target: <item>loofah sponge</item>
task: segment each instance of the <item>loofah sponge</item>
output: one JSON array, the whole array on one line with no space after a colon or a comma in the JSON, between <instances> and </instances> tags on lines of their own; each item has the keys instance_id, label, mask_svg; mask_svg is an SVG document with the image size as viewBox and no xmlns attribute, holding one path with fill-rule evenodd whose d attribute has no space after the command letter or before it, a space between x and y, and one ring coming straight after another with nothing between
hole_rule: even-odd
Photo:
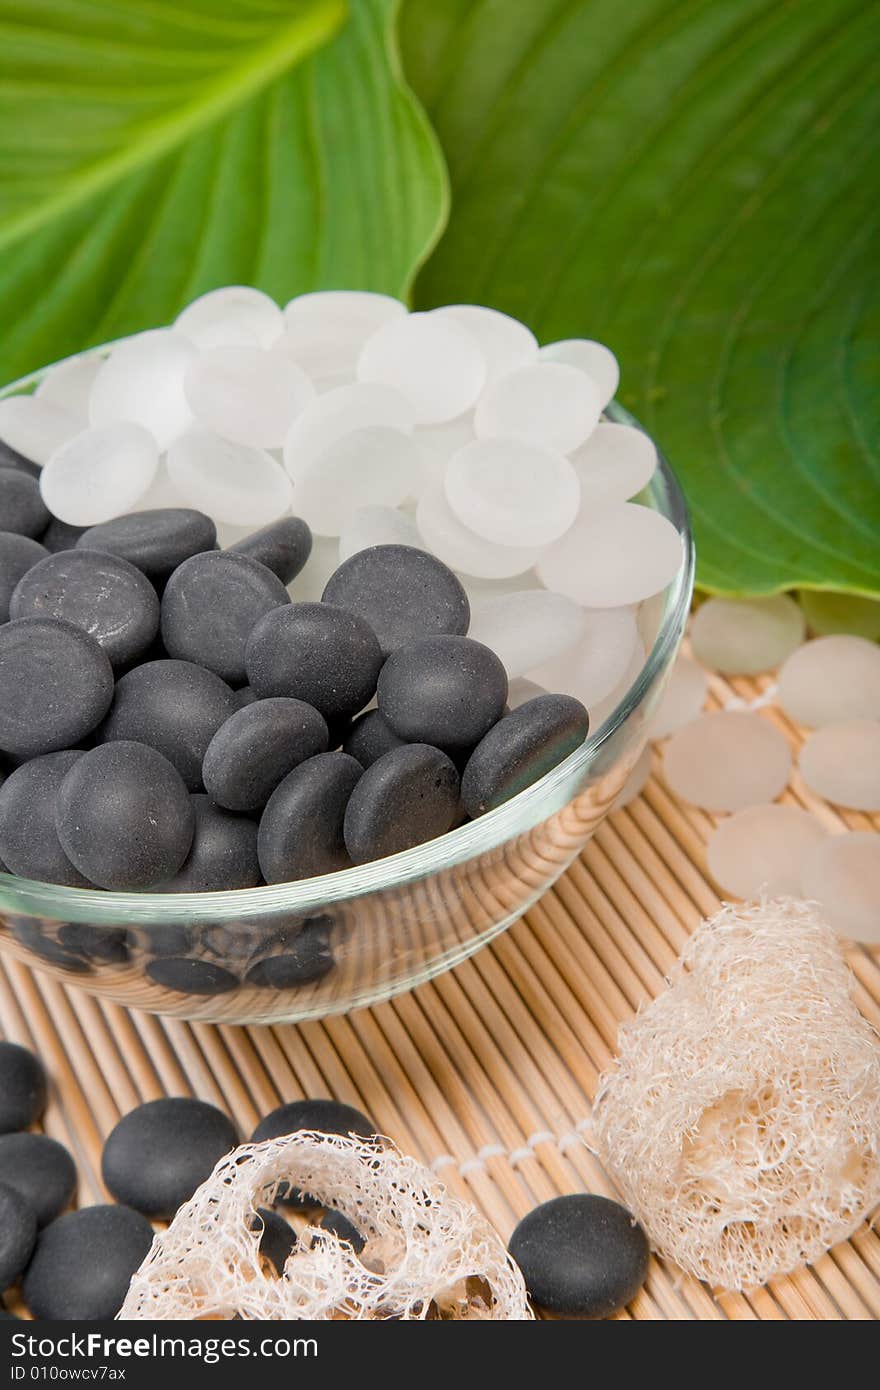
<instances>
[{"instance_id":1,"label":"loofah sponge","mask_svg":"<svg viewBox=\"0 0 880 1390\"><path fill-rule=\"evenodd\" d=\"M146 1260L134 1276L119 1317L124 1320L241 1319L250 1320L439 1318L481 1320L530 1319L523 1278L492 1229L474 1209L448 1193L432 1172L384 1142L302 1131L258 1144L245 1144L220 1161L212 1174L154 1242ZM280 1278L268 1275L258 1250L263 1227L256 1208L270 1206L281 1184L291 1184L348 1218L366 1238L360 1257L331 1231L315 1227L301 1234Z\"/></svg>"},{"instance_id":2,"label":"loofah sponge","mask_svg":"<svg viewBox=\"0 0 880 1390\"><path fill-rule=\"evenodd\" d=\"M819 919L813 905L793 898L726 907L696 932L672 974L669 989L620 1030L620 1057L600 1082L595 1111L596 1146L656 1249L696 1276L724 1289L751 1288L815 1258L851 1234L880 1200L880 1041L851 1000L853 980L832 930Z\"/></svg>"}]
</instances>

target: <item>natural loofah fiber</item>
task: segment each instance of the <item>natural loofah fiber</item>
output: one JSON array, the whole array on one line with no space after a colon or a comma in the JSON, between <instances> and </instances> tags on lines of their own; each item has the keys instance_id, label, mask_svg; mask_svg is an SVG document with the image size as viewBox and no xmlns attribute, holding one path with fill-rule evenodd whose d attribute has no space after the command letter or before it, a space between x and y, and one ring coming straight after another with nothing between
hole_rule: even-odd
<instances>
[{"instance_id":1,"label":"natural loofah fiber","mask_svg":"<svg viewBox=\"0 0 880 1390\"><path fill-rule=\"evenodd\" d=\"M249 1320L416 1319L522 1320L531 1318L522 1276L493 1230L477 1211L450 1194L431 1171L384 1142L304 1131L257 1144L245 1144L220 1161L212 1174L154 1242L146 1260L134 1276L119 1317L124 1320L239 1319ZM301 1233L281 1278L270 1275L258 1249L263 1227L256 1208L271 1205L278 1189L289 1183L314 1196L317 1204L341 1211L367 1239L360 1257L334 1234L313 1226Z\"/></svg>"},{"instance_id":2,"label":"natural loofah fiber","mask_svg":"<svg viewBox=\"0 0 880 1390\"><path fill-rule=\"evenodd\" d=\"M880 1041L852 1000L853 980L832 930L820 920L813 905L794 898L726 907L696 932L671 976L669 989L621 1030L619 1059L600 1081L595 1110L596 1146L656 1249L694 1275L724 1289L748 1289L813 1260L854 1231L880 1201Z\"/></svg>"}]
</instances>

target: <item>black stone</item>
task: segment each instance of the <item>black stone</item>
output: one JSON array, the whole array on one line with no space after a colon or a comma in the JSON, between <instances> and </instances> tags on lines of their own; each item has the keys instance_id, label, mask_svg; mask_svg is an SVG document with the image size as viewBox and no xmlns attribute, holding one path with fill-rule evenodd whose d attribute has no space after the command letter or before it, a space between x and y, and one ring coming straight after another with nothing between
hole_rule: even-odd
<instances>
[{"instance_id":1,"label":"black stone","mask_svg":"<svg viewBox=\"0 0 880 1390\"><path fill-rule=\"evenodd\" d=\"M589 731L589 715L578 699L564 695L542 695L526 702L501 719L477 745L465 767L461 787L462 802L469 815L476 817L499 806L543 776L581 746Z\"/></svg>"},{"instance_id":2,"label":"black stone","mask_svg":"<svg viewBox=\"0 0 880 1390\"><path fill-rule=\"evenodd\" d=\"M320 1225L322 1229L332 1233L341 1241L350 1244L355 1254L360 1255L366 1244L365 1238L353 1223L341 1212L336 1209L329 1209L321 1220Z\"/></svg>"},{"instance_id":3,"label":"black stone","mask_svg":"<svg viewBox=\"0 0 880 1390\"><path fill-rule=\"evenodd\" d=\"M43 1226L54 1219L69 1204L76 1190L77 1182L76 1168L69 1152L59 1143L45 1135L33 1133L15 1133L0 1136L0 1183L13 1188L26 1200L36 1213L38 1225Z\"/></svg>"},{"instance_id":4,"label":"black stone","mask_svg":"<svg viewBox=\"0 0 880 1390\"><path fill-rule=\"evenodd\" d=\"M238 987L239 981L235 975L212 962L184 957L161 957L147 964L145 973L153 982L162 987L178 993L202 996L211 996L228 992Z\"/></svg>"},{"instance_id":5,"label":"black stone","mask_svg":"<svg viewBox=\"0 0 880 1390\"><path fill-rule=\"evenodd\" d=\"M53 517L40 538L41 543L49 553L56 553L75 548L79 539L85 532L87 528L76 526Z\"/></svg>"},{"instance_id":6,"label":"black stone","mask_svg":"<svg viewBox=\"0 0 880 1390\"><path fill-rule=\"evenodd\" d=\"M262 1220L262 1233L259 1244L259 1251L273 1266L279 1276L283 1275L287 1259L297 1245L297 1234L286 1220L270 1208L260 1206L255 1214Z\"/></svg>"},{"instance_id":7,"label":"black stone","mask_svg":"<svg viewBox=\"0 0 880 1390\"><path fill-rule=\"evenodd\" d=\"M194 555L213 550L216 544L216 526L210 518L200 511L184 508L169 508L142 511L122 516L84 530L77 543L79 548L101 551L119 556L134 566L155 584L163 585L178 566Z\"/></svg>"},{"instance_id":8,"label":"black stone","mask_svg":"<svg viewBox=\"0 0 880 1390\"><path fill-rule=\"evenodd\" d=\"M119 1201L153 1219L171 1219L179 1208L210 1175L216 1163L236 1146L237 1138L235 1127L229 1117L215 1106L196 1099L176 1097L158 1099L139 1106L121 1118L106 1140L102 1157L102 1178L109 1192Z\"/></svg>"},{"instance_id":9,"label":"black stone","mask_svg":"<svg viewBox=\"0 0 880 1390\"><path fill-rule=\"evenodd\" d=\"M623 1206L609 1199L590 1193L557 1197L538 1206L519 1223L510 1239L509 1252L522 1271L529 1295L539 1308L563 1316L598 1319L608 1317L631 1301L647 1277L649 1249L645 1233Z\"/></svg>"},{"instance_id":10,"label":"black stone","mask_svg":"<svg viewBox=\"0 0 880 1390\"><path fill-rule=\"evenodd\" d=\"M298 1100L282 1104L263 1118L252 1133L251 1142L260 1142L305 1130L316 1131L320 1133L346 1136L351 1134L363 1138L373 1137L378 1132L372 1120L352 1106L329 1098Z\"/></svg>"},{"instance_id":11,"label":"black stone","mask_svg":"<svg viewBox=\"0 0 880 1390\"><path fill-rule=\"evenodd\" d=\"M0 790L0 854L12 873L25 878L70 887L91 887L90 882L73 865L62 848L55 826L55 813L60 787L67 774L84 753L74 750L50 753L26 762L10 775Z\"/></svg>"},{"instance_id":12,"label":"black stone","mask_svg":"<svg viewBox=\"0 0 880 1390\"><path fill-rule=\"evenodd\" d=\"M354 863L364 863L397 853L446 833L456 823L459 809L459 775L450 758L439 749L419 742L392 749L366 770L352 793L345 812L344 837L347 850Z\"/></svg>"},{"instance_id":13,"label":"black stone","mask_svg":"<svg viewBox=\"0 0 880 1390\"><path fill-rule=\"evenodd\" d=\"M392 653L383 666L378 683L377 699L381 714L394 733L407 742L422 742L451 751L475 746L502 716L508 692L507 674L501 661L486 645L461 636L439 636L416 641Z\"/></svg>"},{"instance_id":14,"label":"black stone","mask_svg":"<svg viewBox=\"0 0 880 1390\"><path fill-rule=\"evenodd\" d=\"M287 946L283 952L266 956L255 963L247 973L245 983L256 987L280 990L293 989L322 978L332 970L335 963L327 927L319 922L303 928L294 941Z\"/></svg>"},{"instance_id":15,"label":"black stone","mask_svg":"<svg viewBox=\"0 0 880 1390\"><path fill-rule=\"evenodd\" d=\"M15 1189L0 1182L0 1291L4 1290L17 1279L27 1265L37 1238L37 1215L26 1199Z\"/></svg>"},{"instance_id":16,"label":"black stone","mask_svg":"<svg viewBox=\"0 0 880 1390\"><path fill-rule=\"evenodd\" d=\"M224 891L257 886L262 882L257 853L257 825L254 820L227 811L217 806L204 794L193 794L191 800L195 818L192 845L188 856L179 872L171 879L154 887L154 891L171 893Z\"/></svg>"},{"instance_id":17,"label":"black stone","mask_svg":"<svg viewBox=\"0 0 880 1390\"><path fill-rule=\"evenodd\" d=\"M368 768L380 757L394 748L401 746L404 741L394 733L378 709L364 711L349 727L342 742L343 751L357 760L364 768Z\"/></svg>"},{"instance_id":18,"label":"black stone","mask_svg":"<svg viewBox=\"0 0 880 1390\"><path fill-rule=\"evenodd\" d=\"M13 919L13 935L23 946L42 961L74 974L86 974L91 972L91 965L78 954L73 954L58 941L46 934L40 927L37 920L19 916Z\"/></svg>"},{"instance_id":19,"label":"black stone","mask_svg":"<svg viewBox=\"0 0 880 1390\"><path fill-rule=\"evenodd\" d=\"M305 566L312 549L312 532L304 520L294 517L285 517L253 533L229 548L233 551L247 555L269 568L285 585L289 585Z\"/></svg>"},{"instance_id":20,"label":"black stone","mask_svg":"<svg viewBox=\"0 0 880 1390\"><path fill-rule=\"evenodd\" d=\"M257 701L236 711L217 730L205 753L201 774L206 790L215 802L229 810L247 812L261 811L280 781L299 764L327 749L328 733L326 721L316 709L298 699L275 697Z\"/></svg>"},{"instance_id":21,"label":"black stone","mask_svg":"<svg viewBox=\"0 0 880 1390\"><path fill-rule=\"evenodd\" d=\"M130 960L130 944L128 931L122 927L100 926L77 922L64 924L59 928L58 937L60 944L86 961L98 965L122 965Z\"/></svg>"},{"instance_id":22,"label":"black stone","mask_svg":"<svg viewBox=\"0 0 880 1390\"><path fill-rule=\"evenodd\" d=\"M26 1129L41 1117L47 1101L47 1079L45 1070L39 1058L26 1048L10 1041L0 1041L0 1135Z\"/></svg>"},{"instance_id":23,"label":"black stone","mask_svg":"<svg viewBox=\"0 0 880 1390\"><path fill-rule=\"evenodd\" d=\"M400 545L370 547L355 554L339 566L326 585L322 597L324 602L350 610L364 618L376 633L385 656L401 646L432 635L464 635L469 627L470 609L465 589L450 568L421 549Z\"/></svg>"},{"instance_id":24,"label":"black stone","mask_svg":"<svg viewBox=\"0 0 880 1390\"><path fill-rule=\"evenodd\" d=\"M373 696L382 662L381 649L369 625L355 614L323 603L296 603L268 614L256 624L248 642L246 660L248 681L261 700L270 696L290 696L314 706L329 721L347 718L361 711Z\"/></svg>"},{"instance_id":25,"label":"black stone","mask_svg":"<svg viewBox=\"0 0 880 1390\"><path fill-rule=\"evenodd\" d=\"M181 956L196 949L198 944L198 933L194 927L183 923L165 922L158 922L134 929L129 929L128 934L130 946L133 950L158 958L173 956Z\"/></svg>"},{"instance_id":26,"label":"black stone","mask_svg":"<svg viewBox=\"0 0 880 1390\"><path fill-rule=\"evenodd\" d=\"M237 708L244 708L254 703L258 697L248 684L234 691Z\"/></svg>"},{"instance_id":27,"label":"black stone","mask_svg":"<svg viewBox=\"0 0 880 1390\"><path fill-rule=\"evenodd\" d=\"M347 804L362 773L361 765L343 753L335 752L318 755L301 764L285 777L270 797L260 821L258 840L258 853L262 872L267 884L285 882L333 872L350 864L344 841L343 828Z\"/></svg>"},{"instance_id":28,"label":"black stone","mask_svg":"<svg viewBox=\"0 0 880 1390\"><path fill-rule=\"evenodd\" d=\"M97 1205L71 1212L54 1222L41 1233L23 1284L24 1297L34 1317L45 1320L96 1321L113 1319L123 1303L132 1277L145 1258L152 1244L153 1230L146 1218L125 1206Z\"/></svg>"},{"instance_id":29,"label":"black stone","mask_svg":"<svg viewBox=\"0 0 880 1390\"><path fill-rule=\"evenodd\" d=\"M245 668L245 650L252 631L259 620L274 609L291 603L286 588L271 570L248 556L229 551L200 553L183 562L168 580L162 600L161 633L165 647L172 657L192 661L204 666L232 684L243 684L248 678ZM264 693L291 693L283 691L268 691Z\"/></svg>"},{"instance_id":30,"label":"black stone","mask_svg":"<svg viewBox=\"0 0 880 1390\"><path fill-rule=\"evenodd\" d=\"M48 557L49 552L41 543L28 537L12 532L0 531L0 622L5 623L9 618L9 607L13 592L24 575L37 564Z\"/></svg>"},{"instance_id":31,"label":"black stone","mask_svg":"<svg viewBox=\"0 0 880 1390\"><path fill-rule=\"evenodd\" d=\"M15 468L0 467L0 529L36 539L44 532L50 521L50 514L42 499L38 482L25 471Z\"/></svg>"},{"instance_id":32,"label":"black stone","mask_svg":"<svg viewBox=\"0 0 880 1390\"><path fill-rule=\"evenodd\" d=\"M189 853L194 831L194 813L186 787L173 765L154 749L139 743L124 741L104 744L83 754L68 773L59 789L56 810L56 828L64 851L80 872L100 887L124 891L143 889L166 881L177 873Z\"/></svg>"},{"instance_id":33,"label":"black stone","mask_svg":"<svg viewBox=\"0 0 880 1390\"><path fill-rule=\"evenodd\" d=\"M37 618L8 623L0 628L0 749L22 759L74 746L100 723L109 708L114 689L113 670L105 652L89 634L65 621Z\"/></svg>"}]
</instances>

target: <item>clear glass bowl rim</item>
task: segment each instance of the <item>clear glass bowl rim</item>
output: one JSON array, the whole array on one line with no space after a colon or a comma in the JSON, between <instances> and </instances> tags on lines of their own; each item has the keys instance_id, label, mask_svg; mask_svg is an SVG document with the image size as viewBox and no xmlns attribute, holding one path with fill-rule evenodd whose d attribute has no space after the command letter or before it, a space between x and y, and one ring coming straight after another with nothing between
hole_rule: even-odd
<instances>
[{"instance_id":1,"label":"clear glass bowl rim","mask_svg":"<svg viewBox=\"0 0 880 1390\"><path fill-rule=\"evenodd\" d=\"M677 577L669 584L658 634L640 672L615 709L578 749L536 782L493 811L427 843L371 863L304 880L245 889L179 894L115 892L48 885L0 872L0 909L7 895L15 895L19 905L44 916L118 927L121 922L141 920L145 925L208 919L243 920L281 912L305 916L327 905L386 890L418 880L492 850L544 818L553 793L594 762L599 751L630 718L658 673L662 672L681 635L691 603L695 569L695 552L687 505L674 472L658 446L658 470L648 489L659 509L676 527L682 535L684 558ZM46 366L0 389L0 399L32 389L57 365L101 354L115 346L111 341ZM625 408L613 401L604 412L610 420L643 428Z\"/></svg>"}]
</instances>

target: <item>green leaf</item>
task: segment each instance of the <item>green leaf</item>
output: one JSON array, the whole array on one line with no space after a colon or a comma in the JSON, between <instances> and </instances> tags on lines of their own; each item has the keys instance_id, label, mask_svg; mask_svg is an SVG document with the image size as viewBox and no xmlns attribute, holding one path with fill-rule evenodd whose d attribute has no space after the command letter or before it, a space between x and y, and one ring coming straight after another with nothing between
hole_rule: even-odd
<instances>
[{"instance_id":1,"label":"green leaf","mask_svg":"<svg viewBox=\"0 0 880 1390\"><path fill-rule=\"evenodd\" d=\"M282 300L312 288L358 286L403 295L444 220L447 194L444 166L433 133L401 76L393 34L396 0L353 0L348 17L342 0L30 0L0 0L0 382L108 338L169 321L192 297L219 285L240 282L258 285Z\"/></svg>"},{"instance_id":2,"label":"green leaf","mask_svg":"<svg viewBox=\"0 0 880 1390\"><path fill-rule=\"evenodd\" d=\"M623 366L622 401L655 433L682 478L694 514L701 586L712 591L759 594L794 586L880 594L880 265L874 244L880 212L880 163L875 146L880 110L880 8L857 0L462 0L408 0L401 19L405 68L436 127L450 167L454 209L449 229L416 287L423 307L459 299L491 304L526 319L544 341L569 336L599 337L616 349Z\"/></svg>"}]
</instances>

